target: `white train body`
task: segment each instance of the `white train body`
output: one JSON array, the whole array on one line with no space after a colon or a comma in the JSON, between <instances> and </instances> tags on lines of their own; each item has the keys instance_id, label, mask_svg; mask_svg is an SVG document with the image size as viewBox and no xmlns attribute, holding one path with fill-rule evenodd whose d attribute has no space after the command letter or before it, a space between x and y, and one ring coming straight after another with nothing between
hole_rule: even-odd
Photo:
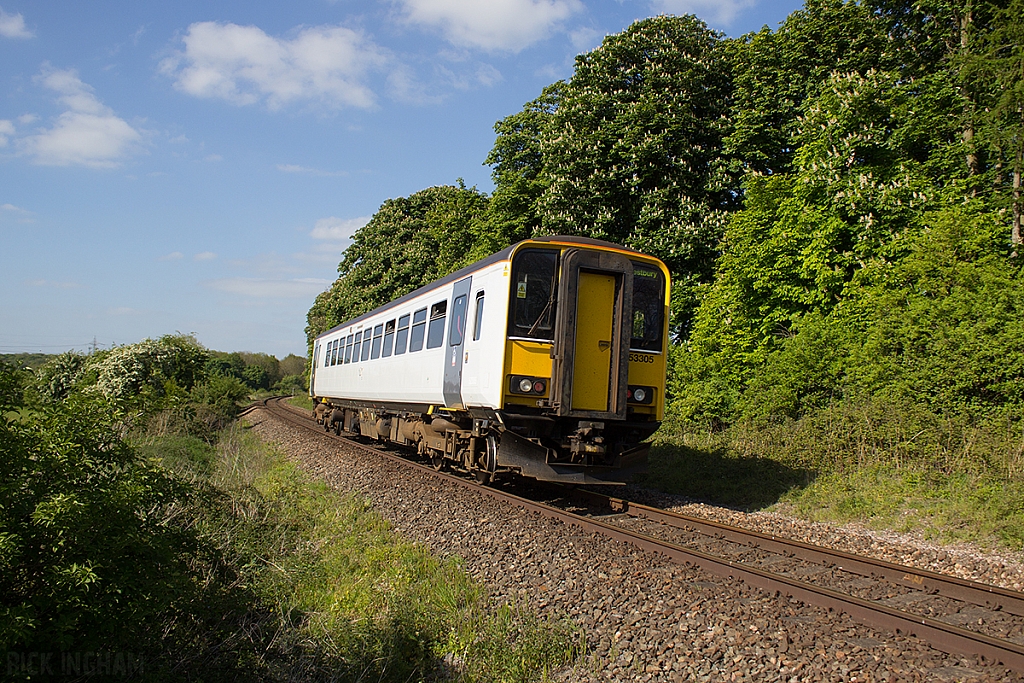
<instances>
[{"instance_id":1,"label":"white train body","mask_svg":"<svg viewBox=\"0 0 1024 683\"><path fill-rule=\"evenodd\" d=\"M551 237L524 241L321 334L315 339L310 388L326 426L415 446L440 466L448 462L487 479L506 471L546 480L615 483L645 466L647 445L641 442L658 428L664 411L669 277L661 261L610 243L575 237Z\"/></svg>"}]
</instances>

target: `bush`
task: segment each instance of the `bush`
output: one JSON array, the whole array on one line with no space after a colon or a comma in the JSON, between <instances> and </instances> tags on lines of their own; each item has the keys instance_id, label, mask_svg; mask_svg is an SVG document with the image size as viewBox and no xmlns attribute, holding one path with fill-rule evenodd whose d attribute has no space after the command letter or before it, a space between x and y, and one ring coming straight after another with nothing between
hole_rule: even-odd
<instances>
[{"instance_id":1,"label":"bush","mask_svg":"<svg viewBox=\"0 0 1024 683\"><path fill-rule=\"evenodd\" d=\"M158 651L164 634L163 616L194 601L200 577L191 572L187 557L196 553L196 539L188 530L174 524L171 508L190 502L190 491L160 469L144 461L118 437L108 416L110 407L93 398L77 396L62 404L47 406L30 420L0 419L0 545L0 650L97 650ZM18 406L17 397L7 393L10 372L1 373L7 407Z\"/></svg>"}]
</instances>

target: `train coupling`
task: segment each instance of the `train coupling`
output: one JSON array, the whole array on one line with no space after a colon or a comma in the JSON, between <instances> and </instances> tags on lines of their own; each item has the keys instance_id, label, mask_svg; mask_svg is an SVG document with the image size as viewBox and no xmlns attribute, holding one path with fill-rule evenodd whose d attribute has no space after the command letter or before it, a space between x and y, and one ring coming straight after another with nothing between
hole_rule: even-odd
<instances>
[{"instance_id":1,"label":"train coupling","mask_svg":"<svg viewBox=\"0 0 1024 683\"><path fill-rule=\"evenodd\" d=\"M598 421L580 421L577 430L568 437L570 450L573 461L584 461L588 455L603 455L608 451L603 432L606 423Z\"/></svg>"}]
</instances>

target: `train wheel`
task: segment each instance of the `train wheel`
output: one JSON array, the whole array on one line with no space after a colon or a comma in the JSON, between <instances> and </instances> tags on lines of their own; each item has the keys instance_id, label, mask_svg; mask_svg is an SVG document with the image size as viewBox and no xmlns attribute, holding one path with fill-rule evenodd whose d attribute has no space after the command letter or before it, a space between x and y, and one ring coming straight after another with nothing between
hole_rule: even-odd
<instances>
[{"instance_id":1,"label":"train wheel","mask_svg":"<svg viewBox=\"0 0 1024 683\"><path fill-rule=\"evenodd\" d=\"M432 451L430 457L432 466L436 471L440 471L444 468L445 464L445 459L442 453L438 451Z\"/></svg>"}]
</instances>

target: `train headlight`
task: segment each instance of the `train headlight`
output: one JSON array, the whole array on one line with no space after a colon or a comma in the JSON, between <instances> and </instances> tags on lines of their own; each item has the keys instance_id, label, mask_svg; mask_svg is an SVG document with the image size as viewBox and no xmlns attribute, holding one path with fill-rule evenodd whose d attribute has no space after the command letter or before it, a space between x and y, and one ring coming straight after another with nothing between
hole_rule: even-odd
<instances>
[{"instance_id":1,"label":"train headlight","mask_svg":"<svg viewBox=\"0 0 1024 683\"><path fill-rule=\"evenodd\" d=\"M527 394L536 396L545 394L547 390L548 378L540 378L529 376L514 375L510 377L509 391L514 394Z\"/></svg>"},{"instance_id":2,"label":"train headlight","mask_svg":"<svg viewBox=\"0 0 1024 683\"><path fill-rule=\"evenodd\" d=\"M648 405L653 403L654 393L654 388L647 386L628 386L627 391L627 402L635 404L641 404Z\"/></svg>"}]
</instances>

